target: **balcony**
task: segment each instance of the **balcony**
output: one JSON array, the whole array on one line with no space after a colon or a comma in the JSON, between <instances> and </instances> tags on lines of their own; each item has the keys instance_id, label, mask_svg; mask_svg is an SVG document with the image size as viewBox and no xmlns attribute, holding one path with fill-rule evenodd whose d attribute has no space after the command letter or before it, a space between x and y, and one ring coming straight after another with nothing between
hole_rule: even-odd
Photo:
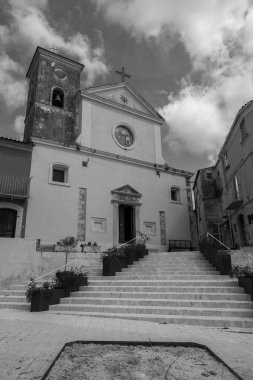
<instances>
[{"instance_id":1,"label":"balcony","mask_svg":"<svg viewBox=\"0 0 253 380\"><path fill-rule=\"evenodd\" d=\"M23 200L28 198L29 194L29 177L11 176L4 176L0 175L0 197L3 198L19 199Z\"/></svg>"},{"instance_id":2,"label":"balcony","mask_svg":"<svg viewBox=\"0 0 253 380\"><path fill-rule=\"evenodd\" d=\"M231 202L226 209L227 210L236 210L236 209L241 207L243 203L243 200L235 200Z\"/></svg>"}]
</instances>

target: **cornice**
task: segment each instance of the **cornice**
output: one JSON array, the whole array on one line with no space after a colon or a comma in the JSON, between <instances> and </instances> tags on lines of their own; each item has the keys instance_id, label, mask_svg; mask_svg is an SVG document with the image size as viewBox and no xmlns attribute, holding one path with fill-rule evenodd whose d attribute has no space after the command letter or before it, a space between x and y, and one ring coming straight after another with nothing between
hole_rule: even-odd
<instances>
[{"instance_id":1,"label":"cornice","mask_svg":"<svg viewBox=\"0 0 253 380\"><path fill-rule=\"evenodd\" d=\"M89 157L93 156L103 158L120 162L134 165L151 169L158 172L183 176L184 177L191 178L195 173L171 167L166 164L162 165L150 162L132 158L119 155L95 149L88 147L80 146L74 145L67 146L62 143L45 139L41 139L32 137L32 141L37 145L44 145L52 147L57 148L68 150L73 152L84 153L90 156Z\"/></svg>"}]
</instances>

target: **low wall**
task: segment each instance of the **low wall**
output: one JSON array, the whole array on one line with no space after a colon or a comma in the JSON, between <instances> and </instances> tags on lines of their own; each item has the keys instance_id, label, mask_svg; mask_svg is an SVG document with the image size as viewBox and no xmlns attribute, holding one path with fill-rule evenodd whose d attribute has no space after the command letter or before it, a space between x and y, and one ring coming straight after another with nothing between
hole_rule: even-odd
<instances>
[{"instance_id":1,"label":"low wall","mask_svg":"<svg viewBox=\"0 0 253 380\"><path fill-rule=\"evenodd\" d=\"M30 280L30 277L37 278L64 265L65 263L65 252L36 252L36 239L0 238L0 288L4 288L10 284L16 284ZM77 259L77 261L73 263L73 267L78 267L92 275L102 275L102 264L99 253L92 253L72 252L68 258L68 262Z\"/></svg>"},{"instance_id":2,"label":"low wall","mask_svg":"<svg viewBox=\"0 0 253 380\"><path fill-rule=\"evenodd\" d=\"M0 238L0 287L3 287L7 285L17 283L24 280L28 280L32 277L38 276L38 269L40 265L40 257L36 255L35 246L35 240L31 239L11 238Z\"/></svg>"},{"instance_id":3,"label":"low wall","mask_svg":"<svg viewBox=\"0 0 253 380\"><path fill-rule=\"evenodd\" d=\"M232 266L236 266L239 265L244 266L248 265L253 266L253 252L252 247L248 250L245 248L243 248L239 250L235 250L231 252L231 260Z\"/></svg>"}]
</instances>

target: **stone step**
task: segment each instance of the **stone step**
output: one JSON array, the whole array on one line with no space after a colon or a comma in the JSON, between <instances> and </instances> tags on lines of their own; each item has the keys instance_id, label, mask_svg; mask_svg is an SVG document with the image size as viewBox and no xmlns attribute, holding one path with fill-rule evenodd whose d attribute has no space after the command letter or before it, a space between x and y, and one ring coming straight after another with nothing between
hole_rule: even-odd
<instances>
[{"instance_id":1,"label":"stone step","mask_svg":"<svg viewBox=\"0 0 253 380\"><path fill-rule=\"evenodd\" d=\"M144 268L149 268L150 270L154 269L158 269L169 270L171 267L171 270L182 270L187 269L185 270L205 269L211 268L215 269L215 267L210 264L206 263L201 264L201 263L194 265L190 264L188 265L186 264L182 265L178 265L167 263L166 263L159 265L158 263L154 264L144 263L138 262L134 262L134 263L128 266L128 268L135 268L139 270L146 269Z\"/></svg>"},{"instance_id":2,"label":"stone step","mask_svg":"<svg viewBox=\"0 0 253 380\"><path fill-rule=\"evenodd\" d=\"M103 286L129 286L127 285L136 286L176 286L180 287L183 286L193 286L197 287L210 286L220 286L218 287L226 286L235 287L238 285L234 281L230 280L202 280L187 280L181 279L180 281L172 280L148 280L150 281L144 280L131 280L133 279L125 280L127 279L122 280L121 278L114 277L114 280L105 280L104 278L95 280L89 280L89 285L92 286L98 285Z\"/></svg>"},{"instance_id":3,"label":"stone step","mask_svg":"<svg viewBox=\"0 0 253 380\"><path fill-rule=\"evenodd\" d=\"M206 258L204 256L196 257L192 257L184 258L184 259L180 257L147 257L147 256L138 260L137 262L142 263L169 263L188 264L204 263L206 262Z\"/></svg>"},{"instance_id":4,"label":"stone step","mask_svg":"<svg viewBox=\"0 0 253 380\"><path fill-rule=\"evenodd\" d=\"M27 300L24 294L23 295L17 296L10 295L6 295L4 296L0 295L0 302L14 302L23 303L27 302Z\"/></svg>"},{"instance_id":5,"label":"stone step","mask_svg":"<svg viewBox=\"0 0 253 380\"><path fill-rule=\"evenodd\" d=\"M234 286L230 287L228 286L224 287L214 286L199 286L201 287L187 286L187 287L183 285L179 286L133 286L127 285L129 286L122 286L116 285L112 286L100 285L89 285L87 289L91 291L114 291L116 290L122 292L159 292L164 293L162 292L185 293L239 293L239 294L243 293L243 289L239 287ZM86 287L82 287L81 286L79 290L84 291Z\"/></svg>"},{"instance_id":6,"label":"stone step","mask_svg":"<svg viewBox=\"0 0 253 380\"><path fill-rule=\"evenodd\" d=\"M182 269L173 270L170 268L169 270L157 269L153 269L143 270L141 273L146 275L149 274L167 275L168 274L181 274L183 275L187 274L191 275L192 274L203 274L207 273L208 274L219 274L221 273L214 268L196 269L186 269L182 270ZM140 274L140 271L136 268L131 268L127 267L129 268L122 268L122 272L116 272L116 275L122 275L128 273L135 274Z\"/></svg>"},{"instance_id":7,"label":"stone step","mask_svg":"<svg viewBox=\"0 0 253 380\"><path fill-rule=\"evenodd\" d=\"M249 318L253 318L253 310L247 309L231 309L221 308L215 309L191 307L192 308L182 307L161 307L151 306L111 305L81 305L73 304L69 303L63 304L62 303L57 305L51 305L49 310L62 311L62 310L69 311L100 311L114 313L126 313L149 314L178 315L191 316L203 316L228 317Z\"/></svg>"},{"instance_id":8,"label":"stone step","mask_svg":"<svg viewBox=\"0 0 253 380\"><path fill-rule=\"evenodd\" d=\"M5 290L0 290L0 296L10 295L13 296L23 296L25 293L25 289L17 290L7 289L3 289Z\"/></svg>"},{"instance_id":9,"label":"stone step","mask_svg":"<svg viewBox=\"0 0 253 380\"><path fill-rule=\"evenodd\" d=\"M197 274L193 275L178 275L174 274L166 275L148 275L142 274L138 275L126 274L121 274L123 275L111 276L106 276L106 280L111 280L115 279L116 281L127 280L138 280L142 281L149 280L178 280L182 281L189 280L211 280L220 279L220 275L218 274L200 274L202 275ZM88 278L90 282L94 280L104 280L105 276L92 276Z\"/></svg>"},{"instance_id":10,"label":"stone step","mask_svg":"<svg viewBox=\"0 0 253 380\"><path fill-rule=\"evenodd\" d=\"M21 302L0 302L0 309L8 308L9 309L15 309L30 310L30 304Z\"/></svg>"},{"instance_id":11,"label":"stone step","mask_svg":"<svg viewBox=\"0 0 253 380\"><path fill-rule=\"evenodd\" d=\"M129 306L133 306L164 307L197 308L203 308L207 309L211 308L222 309L253 309L253 303L245 301L226 301L224 304L224 301L198 300L173 300L159 299L161 300L153 299L142 299L102 298L96 298L74 297L73 296L66 298L62 298L60 302L62 304L73 304L77 305L81 304L113 306L111 305Z\"/></svg>"},{"instance_id":12,"label":"stone step","mask_svg":"<svg viewBox=\"0 0 253 380\"><path fill-rule=\"evenodd\" d=\"M91 291L80 291L71 293L71 296L76 297L115 298L120 298L153 299L155 296L155 299L172 299L201 300L214 300L231 301L235 300L242 301L250 301L251 299L250 295L243 293L185 293L147 292L123 292L115 291L101 292Z\"/></svg>"},{"instance_id":13,"label":"stone step","mask_svg":"<svg viewBox=\"0 0 253 380\"><path fill-rule=\"evenodd\" d=\"M197 318L193 316L187 316L175 315L171 316L163 315L144 314L130 313L116 313L96 312L92 312L64 311L56 311L50 310L49 313L57 314L76 315L83 316L108 318L123 319L137 320L144 321L155 322L163 324L179 324L203 326L212 327L217 327L226 328L230 327L239 328L253 328L253 319L249 318L227 317L217 317L219 318L212 317L198 316Z\"/></svg>"}]
</instances>

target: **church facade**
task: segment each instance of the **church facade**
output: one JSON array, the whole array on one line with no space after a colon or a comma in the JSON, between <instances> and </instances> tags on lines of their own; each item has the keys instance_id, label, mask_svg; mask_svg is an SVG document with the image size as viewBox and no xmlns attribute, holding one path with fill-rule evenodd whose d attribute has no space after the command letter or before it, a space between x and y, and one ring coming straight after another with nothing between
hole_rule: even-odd
<instances>
[{"instance_id":1,"label":"church facade","mask_svg":"<svg viewBox=\"0 0 253 380\"><path fill-rule=\"evenodd\" d=\"M170 239L184 239L191 240L191 229L189 217L189 209L191 201L190 179L193 173L170 167L164 160L162 154L160 129L165 121L150 104L141 97L125 80L124 70L121 72L122 78L121 82L80 90L80 75L84 65L42 48L38 47L28 70L29 89L25 125L24 142L33 142L30 177L30 190L27 209L25 238L38 238L45 242L55 242L61 238L68 236L76 236L80 242L95 242L105 248L133 240L140 231L149 237L148 245L166 250Z\"/></svg>"}]
</instances>

